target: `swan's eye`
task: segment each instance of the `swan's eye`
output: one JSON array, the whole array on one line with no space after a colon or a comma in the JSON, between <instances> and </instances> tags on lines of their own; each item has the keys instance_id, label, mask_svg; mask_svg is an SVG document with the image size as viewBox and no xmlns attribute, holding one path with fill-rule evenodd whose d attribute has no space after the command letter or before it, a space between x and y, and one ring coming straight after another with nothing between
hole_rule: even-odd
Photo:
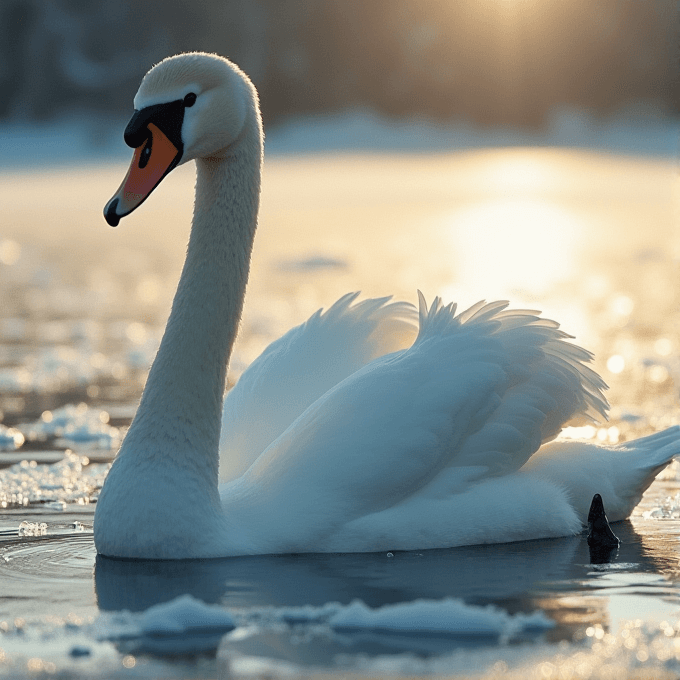
<instances>
[{"instance_id":1,"label":"swan's eye","mask_svg":"<svg viewBox=\"0 0 680 680\"><path fill-rule=\"evenodd\" d=\"M190 93L185 96L184 101L184 105L185 107L189 107L193 106L196 101L197 97L197 95L193 93Z\"/></svg>"},{"instance_id":2,"label":"swan's eye","mask_svg":"<svg viewBox=\"0 0 680 680\"><path fill-rule=\"evenodd\" d=\"M151 152L151 138L149 138L145 146L140 155L139 164L139 168L142 169L147 165L150 158Z\"/></svg>"}]
</instances>

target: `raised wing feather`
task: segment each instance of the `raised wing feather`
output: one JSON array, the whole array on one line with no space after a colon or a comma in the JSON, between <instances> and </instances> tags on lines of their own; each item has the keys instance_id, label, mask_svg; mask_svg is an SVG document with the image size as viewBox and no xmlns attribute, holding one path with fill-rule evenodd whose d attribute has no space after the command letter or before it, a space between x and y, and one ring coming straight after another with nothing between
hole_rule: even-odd
<instances>
[{"instance_id":1,"label":"raised wing feather","mask_svg":"<svg viewBox=\"0 0 680 680\"><path fill-rule=\"evenodd\" d=\"M349 293L342 297L326 311L319 310L304 323L292 329L273 343L250 365L227 395L224 404L220 445L220 481L236 478L311 404L332 387L375 358L411 345L416 334L416 312L412 305L402 302L390 302L390 298L367 299L357 303L358 293Z\"/></svg>"},{"instance_id":2,"label":"raised wing feather","mask_svg":"<svg viewBox=\"0 0 680 680\"><path fill-rule=\"evenodd\" d=\"M597 385L578 358L582 356L553 323L523 311L505 312L506 303L479 304L456 317L454 305L444 307L437 298L429 309L421 297L419 335L411 348L376 359L327 392L311 406L262 454L245 474L248 488L259 490L244 506L255 519L258 515L258 497L268 499L264 513L277 506L283 513L270 527L277 541L290 539L290 548L323 540L354 519L378 513L422 495L443 497L459 490L461 478L467 487L479 480L518 470L544 440L553 437L556 425L607 407ZM310 528L314 535L300 535L301 518L311 512L317 519Z\"/></svg>"},{"instance_id":3,"label":"raised wing feather","mask_svg":"<svg viewBox=\"0 0 680 680\"><path fill-rule=\"evenodd\" d=\"M416 493L433 478L471 431L480 426L485 416L495 407L506 380L505 373L495 360L495 341L491 340L468 362L454 366L445 360L458 338L451 338L452 342L434 342L423 348L416 343L411 349L377 358L327 392L304 412L253 464L235 484L248 489L248 498L242 498L228 485L222 497L239 499L225 510L236 524L264 527L273 545L286 545L285 551L295 552L305 545L318 545L322 550L323 541L345 524L359 517L388 508Z\"/></svg>"},{"instance_id":4,"label":"raised wing feather","mask_svg":"<svg viewBox=\"0 0 680 680\"><path fill-rule=\"evenodd\" d=\"M602 391L606 386L600 377L584 364L593 358L590 353L566 341L571 337L560 330L556 322L538 317L536 312L528 310L505 310L505 304L492 303L470 315L466 312L461 315L467 327L478 326L478 331L488 333L500 343L507 362L505 368L508 378L508 385L498 406L480 429L468 438L452 460L453 466L487 465L489 475L505 474L519 469L542 444L555 438L566 425L592 421L606 416L608 405Z\"/></svg>"}]
</instances>

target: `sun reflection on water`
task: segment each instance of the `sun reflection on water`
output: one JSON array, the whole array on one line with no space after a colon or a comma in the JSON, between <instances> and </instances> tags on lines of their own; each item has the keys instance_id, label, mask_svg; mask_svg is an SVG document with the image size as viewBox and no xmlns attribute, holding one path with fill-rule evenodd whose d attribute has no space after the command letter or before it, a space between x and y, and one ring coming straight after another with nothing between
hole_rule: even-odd
<instances>
[{"instance_id":1,"label":"sun reflection on water","mask_svg":"<svg viewBox=\"0 0 680 680\"><path fill-rule=\"evenodd\" d=\"M535 153L535 149L521 149L513 149L491 150L477 156L476 161L481 164L477 178L478 183L492 193L500 193L515 195L519 192L525 193L542 194L559 186L565 181L565 174L559 164L546 162L545 158Z\"/></svg>"},{"instance_id":2,"label":"sun reflection on water","mask_svg":"<svg viewBox=\"0 0 680 680\"><path fill-rule=\"evenodd\" d=\"M446 228L456 260L456 277L477 294L491 299L500 297L529 298L547 293L574 274L577 246L586 225L560 205L529 198L503 198L472 204L457 210L446 217Z\"/></svg>"}]
</instances>

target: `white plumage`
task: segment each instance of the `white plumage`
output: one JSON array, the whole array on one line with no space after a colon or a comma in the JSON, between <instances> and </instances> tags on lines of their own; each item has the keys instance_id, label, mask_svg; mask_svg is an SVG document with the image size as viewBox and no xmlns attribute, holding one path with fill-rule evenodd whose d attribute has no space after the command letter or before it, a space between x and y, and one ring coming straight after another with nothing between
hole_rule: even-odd
<instances>
[{"instance_id":1,"label":"white plumage","mask_svg":"<svg viewBox=\"0 0 680 680\"><path fill-rule=\"evenodd\" d=\"M220 437L220 415L226 365L237 329L244 296L258 204L262 137L256 95L247 78L226 59L193 53L166 60L147 73L136 100L150 107L171 102L189 89L198 97L183 113L181 162L196 158L198 168L197 197L189 249L170 319L136 416L101 493L95 516L95 541L100 554L124 557L174 558L296 552L411 550L569 535L580 530L594 492L602 495L610 520L626 518L656 474L680 449L679 428L611 450L586 443L551 442L565 425L590 421L605 414L604 383L587 365L591 354L572 344L556 324L531 311L508 309L506 302L480 303L461 313L437 299L428 307L421 294L418 313L410 304L382 299L359 301L350 293L270 345L242 376L225 400Z\"/></svg>"}]
</instances>

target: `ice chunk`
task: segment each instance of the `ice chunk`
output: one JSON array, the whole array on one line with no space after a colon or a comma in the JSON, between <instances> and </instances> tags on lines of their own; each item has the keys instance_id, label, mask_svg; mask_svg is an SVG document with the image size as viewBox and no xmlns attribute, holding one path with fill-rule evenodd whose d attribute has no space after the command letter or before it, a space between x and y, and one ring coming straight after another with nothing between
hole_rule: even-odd
<instances>
[{"instance_id":1,"label":"ice chunk","mask_svg":"<svg viewBox=\"0 0 680 680\"><path fill-rule=\"evenodd\" d=\"M102 486L109 464L87 464L89 460L67 450L63 459L51 465L40 465L33 461L23 461L6 469L0 470L0 508L23 507L35 503L57 503L52 509L64 509L68 503L88 504Z\"/></svg>"},{"instance_id":2,"label":"ice chunk","mask_svg":"<svg viewBox=\"0 0 680 680\"><path fill-rule=\"evenodd\" d=\"M235 628L236 624L230 613L221 607L208 605L187 594L179 597L169 602L151 607L141 616L140 625L142 633L146 635L179 635L192 632L216 632L225 633Z\"/></svg>"},{"instance_id":3,"label":"ice chunk","mask_svg":"<svg viewBox=\"0 0 680 680\"><path fill-rule=\"evenodd\" d=\"M510 636L523 631L547 630L555 624L541 612L511 615L505 611L491 605L484 607L468 605L459 599L447 598L439 601L421 600L384 606L377 609L372 609L358 599L329 618L328 623L332 628L339 630L368 630L417 634L440 635Z\"/></svg>"},{"instance_id":4,"label":"ice chunk","mask_svg":"<svg viewBox=\"0 0 680 680\"><path fill-rule=\"evenodd\" d=\"M673 497L666 497L666 498L661 506L657 506L648 510L643 513L643 517L646 519L676 519L680 518L680 492Z\"/></svg>"},{"instance_id":5,"label":"ice chunk","mask_svg":"<svg viewBox=\"0 0 680 680\"><path fill-rule=\"evenodd\" d=\"M17 429L0 425L0 450L16 450L22 446L25 440L24 435Z\"/></svg>"},{"instance_id":6,"label":"ice chunk","mask_svg":"<svg viewBox=\"0 0 680 680\"><path fill-rule=\"evenodd\" d=\"M18 536L41 536L47 534L47 524L43 522L44 523L35 523L26 521L22 521L19 526L18 531Z\"/></svg>"},{"instance_id":7,"label":"ice chunk","mask_svg":"<svg viewBox=\"0 0 680 680\"><path fill-rule=\"evenodd\" d=\"M107 412L99 409L89 407L82 403L77 405L69 404L53 411L45 411L39 420L32 423L23 423L18 426L29 441L45 441L52 438L66 446L78 445L81 449L84 445L89 448L113 449L119 445L121 437L119 429L108 424L109 416Z\"/></svg>"}]
</instances>

